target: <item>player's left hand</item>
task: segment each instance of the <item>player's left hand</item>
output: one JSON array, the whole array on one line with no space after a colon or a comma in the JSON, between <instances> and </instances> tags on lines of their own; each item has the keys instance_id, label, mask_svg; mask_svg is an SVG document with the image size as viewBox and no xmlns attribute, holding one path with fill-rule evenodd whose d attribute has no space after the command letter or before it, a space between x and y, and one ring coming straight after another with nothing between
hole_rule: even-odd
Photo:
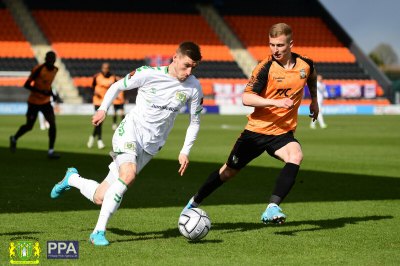
<instances>
[{"instance_id":1,"label":"player's left hand","mask_svg":"<svg viewBox=\"0 0 400 266\"><path fill-rule=\"evenodd\" d=\"M189 164L189 159L187 155L185 154L180 153L178 158L180 166L179 170L178 171L178 172L182 177L187 168Z\"/></svg>"},{"instance_id":2,"label":"player's left hand","mask_svg":"<svg viewBox=\"0 0 400 266\"><path fill-rule=\"evenodd\" d=\"M311 117L313 122L316 121L319 113L319 108L317 100L312 100L311 104L310 105L310 113L309 117Z\"/></svg>"},{"instance_id":3,"label":"player's left hand","mask_svg":"<svg viewBox=\"0 0 400 266\"><path fill-rule=\"evenodd\" d=\"M92 118L92 124L95 126L97 126L101 124L104 120L106 116L106 112L103 110L98 110Z\"/></svg>"}]
</instances>

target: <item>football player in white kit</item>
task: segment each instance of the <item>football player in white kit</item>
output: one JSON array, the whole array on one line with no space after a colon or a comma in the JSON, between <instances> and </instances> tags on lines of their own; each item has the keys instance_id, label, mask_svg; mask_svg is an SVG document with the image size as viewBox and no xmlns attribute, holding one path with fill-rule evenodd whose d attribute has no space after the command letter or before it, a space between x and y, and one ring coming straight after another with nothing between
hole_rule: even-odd
<instances>
[{"instance_id":1,"label":"football player in white kit","mask_svg":"<svg viewBox=\"0 0 400 266\"><path fill-rule=\"evenodd\" d=\"M322 111L322 107L324 99L327 93L326 89L326 85L323 83L323 79L322 75L317 75L317 98L318 104L320 108L320 111L318 115L317 121L316 120L312 119L311 118L310 127L312 129L316 129L316 123L318 122L321 128L323 129L327 128L327 124L325 123Z\"/></svg>"},{"instance_id":2,"label":"football player in white kit","mask_svg":"<svg viewBox=\"0 0 400 266\"><path fill-rule=\"evenodd\" d=\"M192 74L193 69L198 65L201 59L200 47L192 42L183 42L179 46L169 66L153 67L144 66L137 69L113 84L108 90L100 107L92 119L93 125L98 125L105 119L107 110L120 91L134 89L138 90L136 105L120 124L115 132L112 140L113 150L110 154L114 160L109 166L110 172L101 184L93 180L86 179L80 176L76 168L68 168L64 179L55 185L51 192L51 198L57 198L65 191L72 187L78 188L83 195L91 201L101 206L100 214L95 228L90 236L90 241L95 245L104 246L110 243L105 237L106 225L110 217L120 206L123 195L141 170L163 146L173 126L176 117L183 106L188 105L190 116L190 121L183 146L178 158L180 166L178 172L182 176L189 165L189 153L198 133L200 124L200 114L202 110L202 93L200 83Z\"/></svg>"}]
</instances>

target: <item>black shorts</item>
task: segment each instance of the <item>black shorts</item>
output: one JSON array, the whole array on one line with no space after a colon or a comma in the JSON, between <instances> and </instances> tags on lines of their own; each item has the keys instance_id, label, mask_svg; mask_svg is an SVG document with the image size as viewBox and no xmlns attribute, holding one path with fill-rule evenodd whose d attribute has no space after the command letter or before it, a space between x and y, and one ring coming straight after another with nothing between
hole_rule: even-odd
<instances>
[{"instance_id":1,"label":"black shorts","mask_svg":"<svg viewBox=\"0 0 400 266\"><path fill-rule=\"evenodd\" d=\"M244 130L239 137L236 142L227 161L227 165L231 168L239 170L245 166L251 161L259 156L265 151L271 156L275 158L280 159L273 154L281 148L292 142L300 143L295 139L292 131L281 135L266 135L254 132L248 130Z\"/></svg>"},{"instance_id":2,"label":"black shorts","mask_svg":"<svg viewBox=\"0 0 400 266\"><path fill-rule=\"evenodd\" d=\"M124 104L116 104L112 105L114 106L114 111L117 112L119 110L123 110L124 108Z\"/></svg>"},{"instance_id":3,"label":"black shorts","mask_svg":"<svg viewBox=\"0 0 400 266\"><path fill-rule=\"evenodd\" d=\"M100 105L94 105L95 113L100 107Z\"/></svg>"},{"instance_id":4,"label":"black shorts","mask_svg":"<svg viewBox=\"0 0 400 266\"><path fill-rule=\"evenodd\" d=\"M50 123L55 121L55 116L53 107L50 102L45 104L40 105L34 104L28 102L28 107L26 115L27 119L33 123L35 122L38 114L38 112L42 112L42 113L47 121Z\"/></svg>"}]
</instances>

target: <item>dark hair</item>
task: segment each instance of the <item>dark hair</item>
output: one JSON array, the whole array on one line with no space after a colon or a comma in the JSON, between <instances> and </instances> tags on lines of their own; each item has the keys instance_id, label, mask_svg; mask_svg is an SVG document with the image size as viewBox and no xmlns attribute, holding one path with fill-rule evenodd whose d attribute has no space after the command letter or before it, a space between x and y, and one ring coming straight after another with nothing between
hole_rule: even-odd
<instances>
[{"instance_id":1,"label":"dark hair","mask_svg":"<svg viewBox=\"0 0 400 266\"><path fill-rule=\"evenodd\" d=\"M46 54L46 58L50 57L55 58L56 58L56 56L55 52L51 51L48 51Z\"/></svg>"},{"instance_id":2,"label":"dark hair","mask_svg":"<svg viewBox=\"0 0 400 266\"><path fill-rule=\"evenodd\" d=\"M179 46L177 50L177 53L180 53L187 56L194 61L200 61L202 58L200 48L196 43L188 41L184 42L182 42Z\"/></svg>"}]
</instances>

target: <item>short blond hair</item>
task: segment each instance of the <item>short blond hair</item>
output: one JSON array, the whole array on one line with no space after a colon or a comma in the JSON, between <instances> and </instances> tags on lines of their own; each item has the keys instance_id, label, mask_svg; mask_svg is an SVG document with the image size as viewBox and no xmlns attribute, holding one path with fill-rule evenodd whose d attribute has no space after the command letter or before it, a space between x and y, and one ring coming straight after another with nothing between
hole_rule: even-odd
<instances>
[{"instance_id":1,"label":"short blond hair","mask_svg":"<svg viewBox=\"0 0 400 266\"><path fill-rule=\"evenodd\" d=\"M287 36L290 41L292 38L292 30L290 26L288 24L284 23L278 23L273 25L272 25L269 32L269 37L274 38L278 37L282 35L283 35Z\"/></svg>"}]
</instances>

